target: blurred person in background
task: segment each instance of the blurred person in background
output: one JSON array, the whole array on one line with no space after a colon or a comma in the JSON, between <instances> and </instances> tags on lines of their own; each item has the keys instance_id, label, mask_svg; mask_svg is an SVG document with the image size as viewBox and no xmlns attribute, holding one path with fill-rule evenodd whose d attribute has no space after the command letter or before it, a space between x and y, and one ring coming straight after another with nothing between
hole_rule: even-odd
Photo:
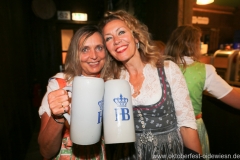
<instances>
[{"instance_id":1,"label":"blurred person in background","mask_svg":"<svg viewBox=\"0 0 240 160\"><path fill-rule=\"evenodd\" d=\"M201 39L202 33L200 28L189 25L184 25L176 28L172 33L166 45L164 54L169 57L172 61L179 65L186 80L195 114L198 129L198 133L200 138L203 154L208 155L210 154L208 135L202 117L202 97L203 91L206 91L221 101L235 108L240 109L240 94L237 90L232 87L224 80L217 74L216 69L212 65L199 62L199 59L201 55Z\"/></svg>"}]
</instances>

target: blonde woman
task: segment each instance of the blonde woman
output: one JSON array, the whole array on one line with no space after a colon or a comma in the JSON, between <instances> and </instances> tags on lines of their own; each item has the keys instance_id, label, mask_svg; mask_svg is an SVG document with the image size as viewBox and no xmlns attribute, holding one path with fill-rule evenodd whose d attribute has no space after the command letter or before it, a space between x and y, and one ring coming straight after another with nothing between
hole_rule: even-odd
<instances>
[{"instance_id":1,"label":"blonde woman","mask_svg":"<svg viewBox=\"0 0 240 160\"><path fill-rule=\"evenodd\" d=\"M108 55L105 47L103 38L100 31L97 26L93 26L87 25L88 26L81 27L74 35L71 41L69 49L67 54L64 73L59 73L52 77L49 81L47 88L47 92L43 98L42 103L39 109L39 114L41 118L41 124L39 136L38 141L40 147L40 151L42 155L45 159L52 159L56 160L67 159L73 159L77 160L82 159L95 159L102 160L106 159L105 147L103 139L96 144L92 145L85 145L87 146L73 144L70 138L69 125L62 115L64 113L70 111L71 96L66 91L61 88L72 85L72 81L75 76L81 76L100 77L104 78L104 73L107 66L108 59Z\"/></svg>"},{"instance_id":2,"label":"blonde woman","mask_svg":"<svg viewBox=\"0 0 240 160\"><path fill-rule=\"evenodd\" d=\"M197 129L193 110L185 80L178 66L174 63L170 61L163 61L159 48L153 44L146 26L138 21L135 17L125 11L120 10L115 12L108 12L99 25L102 30L107 49L112 58L111 63L113 78L118 78L127 80L131 86L136 135L137 139L133 147L131 144L121 144L117 145L114 151L113 159L162 159L184 159L183 150L184 146L198 153L202 154L200 143L196 129Z\"/></svg>"}]
</instances>

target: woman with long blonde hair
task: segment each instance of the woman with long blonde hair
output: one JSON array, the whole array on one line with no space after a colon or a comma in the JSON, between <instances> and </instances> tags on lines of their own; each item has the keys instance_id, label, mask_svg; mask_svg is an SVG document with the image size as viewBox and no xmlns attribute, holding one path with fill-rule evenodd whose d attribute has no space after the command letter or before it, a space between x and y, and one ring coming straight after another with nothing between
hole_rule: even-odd
<instances>
[{"instance_id":1,"label":"woman with long blonde hair","mask_svg":"<svg viewBox=\"0 0 240 160\"><path fill-rule=\"evenodd\" d=\"M178 66L174 63L170 61L165 61L158 47L154 43L148 30L147 26L140 22L133 16L125 11L120 10L115 12L108 12L99 25L102 30L107 49L112 58L110 65L112 69L113 74L112 78L118 78L127 80L129 82L131 89L135 123L136 141L132 147L131 144L119 144L114 151L113 159L173 159L184 159L184 146L198 153L202 153L198 136L196 129L197 129L193 110L185 80Z\"/></svg>"}]
</instances>

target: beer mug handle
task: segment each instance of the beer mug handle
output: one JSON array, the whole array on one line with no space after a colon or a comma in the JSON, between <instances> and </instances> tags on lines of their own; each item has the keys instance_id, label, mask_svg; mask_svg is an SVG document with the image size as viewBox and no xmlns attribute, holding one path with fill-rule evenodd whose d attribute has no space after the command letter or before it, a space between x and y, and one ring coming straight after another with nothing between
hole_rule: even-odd
<instances>
[{"instance_id":1,"label":"beer mug handle","mask_svg":"<svg viewBox=\"0 0 240 160\"><path fill-rule=\"evenodd\" d=\"M63 115L68 122L70 126L70 117L69 113L64 113ZM67 86L62 89L66 90L68 92L72 92L72 86Z\"/></svg>"}]
</instances>

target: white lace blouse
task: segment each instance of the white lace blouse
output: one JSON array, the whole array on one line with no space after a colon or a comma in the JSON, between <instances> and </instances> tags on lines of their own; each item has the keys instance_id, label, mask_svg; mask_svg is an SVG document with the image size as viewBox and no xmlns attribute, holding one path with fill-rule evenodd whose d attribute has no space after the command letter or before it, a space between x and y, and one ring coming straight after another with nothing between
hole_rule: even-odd
<instances>
[{"instance_id":1,"label":"white lace blouse","mask_svg":"<svg viewBox=\"0 0 240 160\"><path fill-rule=\"evenodd\" d=\"M186 82L181 71L177 65L171 61L165 61L164 66L165 71L168 82L169 82L175 107L178 125L179 128L183 126L188 127L195 129L197 129L194 113L186 83ZM142 87L140 90L140 94L136 97L132 97L132 101L133 105L148 105L156 103L161 97L162 95L162 88L161 88L157 69L156 67L152 67L150 64L146 64L144 68L143 73L145 78L143 82ZM125 70L124 69L121 73L121 79L126 79L129 83L129 73ZM132 95L134 91L134 90L132 85L130 84Z\"/></svg>"}]
</instances>

